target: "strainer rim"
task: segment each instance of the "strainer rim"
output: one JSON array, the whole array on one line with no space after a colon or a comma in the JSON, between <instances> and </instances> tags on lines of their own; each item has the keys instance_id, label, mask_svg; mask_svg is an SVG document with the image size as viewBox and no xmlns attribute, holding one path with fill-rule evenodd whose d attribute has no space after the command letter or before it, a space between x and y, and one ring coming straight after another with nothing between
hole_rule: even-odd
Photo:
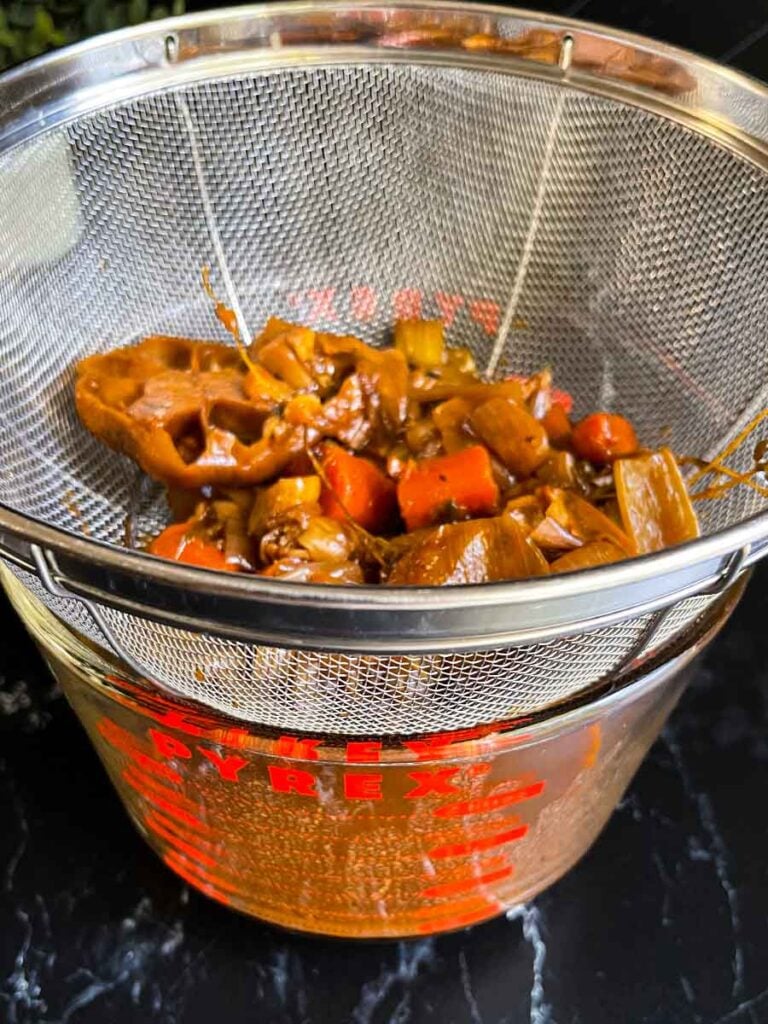
<instances>
[{"instance_id":1,"label":"strainer rim","mask_svg":"<svg viewBox=\"0 0 768 1024\"><path fill-rule=\"evenodd\" d=\"M459 12L562 29L629 43L660 56L675 59L690 70L698 69L768 102L768 83L740 70L729 67L689 49L599 22L586 21L540 10L452 0L360 0L356 3L345 0L278 0L274 3L253 3L189 13L107 32L30 59L0 74L0 151L4 151L7 131L15 132L12 110L37 98L36 88L27 89L27 95L14 96L12 88L26 80L30 84L39 82L46 71L78 62L99 51L117 50L124 44L152 40L163 43L161 56L142 54L142 65L137 67L137 54L132 51L109 79L95 79L100 86L129 71L151 71L174 66L166 59L164 44L176 32L209 26L223 22L293 18L303 14L386 10L454 14ZM619 85L626 94L625 99L639 95L671 115L700 118L706 107L686 108L653 88L634 83L630 86L610 76L577 69L569 84L588 87L590 82L597 90L608 93ZM763 151L768 154L768 123L764 137L747 131L733 120L725 122L715 118L714 127L737 145L746 136ZM532 60L488 54L483 56L482 66L490 69L494 62L501 68L506 64L529 65L533 77L550 77L559 69ZM310 45L328 52L344 49L370 55L387 51L396 62L398 50L377 50L360 44L336 46L320 39ZM428 58L432 52L414 47L409 49L415 60ZM40 112L35 122L39 131L48 127L44 114ZM301 50L307 47L284 46L273 52ZM83 85L75 84L75 92L82 91ZM21 141L29 136L25 128Z\"/></svg>"},{"instance_id":2,"label":"strainer rim","mask_svg":"<svg viewBox=\"0 0 768 1024\"><path fill-rule=\"evenodd\" d=\"M276 17L285 14L297 15L302 13L385 9L464 12L483 14L527 22L540 22L608 36L662 52L703 68L740 86L747 86L768 100L768 83L745 71L727 66L694 50L660 39L598 21L585 20L541 9L453 0L337 0L274 0L274 2L249 3L186 13L111 30L28 59L0 74L1 85L28 77L31 72L68 62L84 54L107 48L123 41L160 37L178 29L204 27L213 22L246 20L250 17Z\"/></svg>"},{"instance_id":3,"label":"strainer rim","mask_svg":"<svg viewBox=\"0 0 768 1024\"><path fill-rule=\"evenodd\" d=\"M402 604L404 598L414 598L406 603L422 609L465 607L470 594L480 605L517 604L567 597L587 596L596 591L669 574L747 549L768 537L768 510L754 514L741 522L718 530L706 536L660 551L593 568L555 575L482 583L445 586L398 586L374 584L325 584L301 583L249 574L225 573L167 560L137 549L122 547L92 537L80 536L0 503L0 528L33 544L73 557L92 558L94 551L105 566L117 569L132 568L149 581L172 583L180 587L193 583L212 596L223 594L248 598L263 596L279 603L312 604L313 600L327 606L361 607L385 609ZM745 554L744 564L750 564L754 559Z\"/></svg>"}]
</instances>

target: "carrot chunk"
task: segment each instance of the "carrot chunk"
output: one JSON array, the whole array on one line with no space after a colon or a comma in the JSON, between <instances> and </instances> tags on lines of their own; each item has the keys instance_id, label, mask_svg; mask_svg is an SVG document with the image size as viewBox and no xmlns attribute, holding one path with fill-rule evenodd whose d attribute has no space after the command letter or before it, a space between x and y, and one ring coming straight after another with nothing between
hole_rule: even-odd
<instances>
[{"instance_id":1,"label":"carrot chunk","mask_svg":"<svg viewBox=\"0 0 768 1024\"><path fill-rule=\"evenodd\" d=\"M499 492L494 477L489 452L482 445L475 445L449 455L426 459L408 465L398 483L397 494L401 514L409 531L434 524L450 509L473 516L492 514L498 504Z\"/></svg>"},{"instance_id":2,"label":"carrot chunk","mask_svg":"<svg viewBox=\"0 0 768 1024\"><path fill-rule=\"evenodd\" d=\"M213 570L226 571L236 571L235 566L228 563L223 552L214 544L190 532L191 522L183 522L166 527L150 544L148 550L150 554L183 563Z\"/></svg>"},{"instance_id":3,"label":"carrot chunk","mask_svg":"<svg viewBox=\"0 0 768 1024\"><path fill-rule=\"evenodd\" d=\"M347 515L360 526L372 533L382 533L392 526L396 511L395 485L375 463L363 457L350 454L337 445L326 445L321 462L326 483L319 498L324 515L346 522Z\"/></svg>"}]
</instances>

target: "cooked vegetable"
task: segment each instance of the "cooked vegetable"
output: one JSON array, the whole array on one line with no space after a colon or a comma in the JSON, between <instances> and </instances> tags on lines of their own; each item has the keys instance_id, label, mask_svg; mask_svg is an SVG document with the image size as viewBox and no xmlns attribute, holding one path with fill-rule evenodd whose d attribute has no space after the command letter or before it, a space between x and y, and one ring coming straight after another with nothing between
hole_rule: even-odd
<instances>
[{"instance_id":1,"label":"cooked vegetable","mask_svg":"<svg viewBox=\"0 0 768 1024\"><path fill-rule=\"evenodd\" d=\"M542 483L554 487L578 490L582 485L578 475L576 461L573 455L566 451L552 450L545 462L540 466L536 473L536 479Z\"/></svg>"},{"instance_id":2,"label":"cooked vegetable","mask_svg":"<svg viewBox=\"0 0 768 1024\"><path fill-rule=\"evenodd\" d=\"M555 553L578 548L583 545L583 541L580 537L573 533L560 521L548 513L530 533L531 540L535 542L543 551Z\"/></svg>"},{"instance_id":3,"label":"cooked vegetable","mask_svg":"<svg viewBox=\"0 0 768 1024\"><path fill-rule=\"evenodd\" d=\"M311 559L320 562L339 562L348 560L352 554L355 547L355 542L349 531L335 518L323 516L317 516L312 519L304 532L299 536L298 541L300 545L308 554Z\"/></svg>"},{"instance_id":4,"label":"cooked vegetable","mask_svg":"<svg viewBox=\"0 0 768 1024\"><path fill-rule=\"evenodd\" d=\"M216 300L206 275L203 283L236 347L167 337L150 337L136 346L90 357L78 365L75 397L80 418L91 431L167 486L171 517L177 520L150 543L149 552L189 564L294 581L333 584L445 585L521 578L594 567L697 537L699 527L674 454L641 450L631 423L616 414L597 412L571 426L571 396L554 388L550 370L488 382L478 374L468 349L446 347L441 321L400 320L395 327L395 347L377 349L357 338L323 333L273 317L251 343L240 337L236 314ZM749 479L719 462L708 464L693 460L699 475L713 474L714 482L698 496L709 497Z\"/></svg>"},{"instance_id":5,"label":"cooked vegetable","mask_svg":"<svg viewBox=\"0 0 768 1024\"><path fill-rule=\"evenodd\" d=\"M455 397L439 404L433 409L432 419L440 434L443 448L450 454L472 445L476 441L471 432L470 422L473 406L469 400L459 397Z\"/></svg>"},{"instance_id":6,"label":"cooked vegetable","mask_svg":"<svg viewBox=\"0 0 768 1024\"><path fill-rule=\"evenodd\" d=\"M228 563L223 551L215 544L193 533L193 524L184 522L166 527L151 543L148 549L149 553L160 557L203 568L222 571L233 570L236 568Z\"/></svg>"},{"instance_id":7,"label":"cooked vegetable","mask_svg":"<svg viewBox=\"0 0 768 1024\"><path fill-rule=\"evenodd\" d=\"M407 585L438 585L475 583L540 575L548 572L548 563L536 546L528 540L523 529L512 518L494 517L489 519L444 525L427 531L395 564L387 580L389 584Z\"/></svg>"},{"instance_id":8,"label":"cooked vegetable","mask_svg":"<svg viewBox=\"0 0 768 1024\"><path fill-rule=\"evenodd\" d=\"M598 464L609 464L620 458L632 455L638 450L638 442L633 426L623 417L616 414L601 412L591 414L579 422L573 430L572 441L576 454L582 458Z\"/></svg>"},{"instance_id":9,"label":"cooked vegetable","mask_svg":"<svg viewBox=\"0 0 768 1024\"><path fill-rule=\"evenodd\" d=\"M329 444L325 448L322 459L322 467L326 482L319 500L325 515L338 520L345 521L350 518L364 529L374 534L384 532L393 525L396 512L395 485L378 466L368 459L350 454L338 446Z\"/></svg>"},{"instance_id":10,"label":"cooked vegetable","mask_svg":"<svg viewBox=\"0 0 768 1024\"><path fill-rule=\"evenodd\" d=\"M363 582L363 576L360 566L355 562L318 562L308 561L298 557L290 557L273 563L263 571L262 575L298 582L303 582L329 584L359 584Z\"/></svg>"},{"instance_id":11,"label":"cooked vegetable","mask_svg":"<svg viewBox=\"0 0 768 1024\"><path fill-rule=\"evenodd\" d=\"M542 418L541 422L548 436L550 443L558 447L565 447L572 438L572 427L564 406L559 402L553 402L549 409Z\"/></svg>"},{"instance_id":12,"label":"cooked vegetable","mask_svg":"<svg viewBox=\"0 0 768 1024\"><path fill-rule=\"evenodd\" d=\"M638 554L646 554L699 537L699 525L684 480L673 454L669 449L663 448L656 452L632 458L619 459L614 465L617 497L625 530L632 539Z\"/></svg>"},{"instance_id":13,"label":"cooked vegetable","mask_svg":"<svg viewBox=\"0 0 768 1024\"><path fill-rule=\"evenodd\" d=\"M251 505L247 492L239 491L226 492L224 498L212 500L210 506L202 505L203 521L210 517L208 513L213 512L213 529L215 533L223 532L223 551L228 567L246 571L253 571L256 567L252 538L248 534L247 524Z\"/></svg>"},{"instance_id":14,"label":"cooked vegetable","mask_svg":"<svg viewBox=\"0 0 768 1024\"><path fill-rule=\"evenodd\" d=\"M303 505L318 506L316 511L319 515L319 505L321 493L321 479L316 475L281 478L269 487L257 491L254 497L248 523L248 533L258 536L264 532L271 521L291 510Z\"/></svg>"},{"instance_id":15,"label":"cooked vegetable","mask_svg":"<svg viewBox=\"0 0 768 1024\"><path fill-rule=\"evenodd\" d=\"M503 515L513 519L518 525L522 527L527 536L543 521L545 506L539 495L524 495L507 502Z\"/></svg>"},{"instance_id":16,"label":"cooked vegetable","mask_svg":"<svg viewBox=\"0 0 768 1024\"><path fill-rule=\"evenodd\" d=\"M300 390L311 390L316 388L317 384L306 363L310 357L308 349L315 342L310 331L309 336L303 332L293 331L278 337L259 348L259 360L267 370L280 380L285 382L290 388Z\"/></svg>"},{"instance_id":17,"label":"cooked vegetable","mask_svg":"<svg viewBox=\"0 0 768 1024\"><path fill-rule=\"evenodd\" d=\"M576 493L558 488L543 488L543 494L550 500L545 513L547 517L584 543L599 540L607 540L612 542L629 556L635 553L634 541L605 513Z\"/></svg>"},{"instance_id":18,"label":"cooked vegetable","mask_svg":"<svg viewBox=\"0 0 768 1024\"><path fill-rule=\"evenodd\" d=\"M441 370L427 374L416 372L412 373L408 390L409 397L415 400L433 402L444 401L454 397L464 398L474 403L497 397L506 398L514 402L523 403L530 393L530 389L520 379L511 379L489 383L482 382L474 371L454 369L448 362Z\"/></svg>"},{"instance_id":19,"label":"cooked vegetable","mask_svg":"<svg viewBox=\"0 0 768 1024\"><path fill-rule=\"evenodd\" d=\"M287 424L276 423L269 437L264 436L271 405L247 396L244 385L246 371L235 349L226 346L155 336L130 349L89 357L77 365L76 400L78 412L85 425L106 443L133 458L150 475L170 485L188 488L253 485L276 477L303 444L303 435Z\"/></svg>"},{"instance_id":20,"label":"cooked vegetable","mask_svg":"<svg viewBox=\"0 0 768 1024\"><path fill-rule=\"evenodd\" d=\"M249 399L255 402L269 403L276 408L280 403L289 401L294 393L292 388L272 375L263 366L255 365L249 369L243 384L244 392Z\"/></svg>"},{"instance_id":21,"label":"cooked vegetable","mask_svg":"<svg viewBox=\"0 0 768 1024\"><path fill-rule=\"evenodd\" d=\"M492 513L498 505L499 491L493 475L489 453L483 446L475 445L453 454L414 462L407 466L397 486L397 496L402 517L408 530L413 530L440 522Z\"/></svg>"},{"instance_id":22,"label":"cooked vegetable","mask_svg":"<svg viewBox=\"0 0 768 1024\"><path fill-rule=\"evenodd\" d=\"M444 330L442 320L400 320L395 323L394 334L395 347L404 354L409 364L424 369L431 369L442 365L444 350Z\"/></svg>"},{"instance_id":23,"label":"cooked vegetable","mask_svg":"<svg viewBox=\"0 0 768 1024\"><path fill-rule=\"evenodd\" d=\"M517 476L530 476L543 464L549 453L549 445L545 429L523 406L504 398L493 398L479 405L472 413L471 424L476 433L495 453L509 470Z\"/></svg>"},{"instance_id":24,"label":"cooked vegetable","mask_svg":"<svg viewBox=\"0 0 768 1024\"><path fill-rule=\"evenodd\" d=\"M621 560L625 557L624 551L609 541L593 541L556 559L550 566L550 571L554 573L570 572L582 569L591 568Z\"/></svg>"}]
</instances>

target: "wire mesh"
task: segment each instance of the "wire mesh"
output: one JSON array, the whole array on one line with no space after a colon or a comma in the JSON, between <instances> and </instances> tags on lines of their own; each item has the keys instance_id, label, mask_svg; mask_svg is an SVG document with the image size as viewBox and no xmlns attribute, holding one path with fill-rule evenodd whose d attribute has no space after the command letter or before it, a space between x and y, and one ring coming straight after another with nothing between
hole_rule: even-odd
<instances>
[{"instance_id":1,"label":"wire mesh","mask_svg":"<svg viewBox=\"0 0 768 1024\"><path fill-rule=\"evenodd\" d=\"M701 615L713 598L695 597L679 603L655 631L653 615L632 619L615 625L541 643L443 654L385 655L350 654L255 645L172 627L103 607L99 610L132 659L144 667L147 675L168 689L231 716L274 728L312 732L376 736L452 730L536 713L608 678L630 658L639 658L681 634ZM80 602L52 597L36 577L14 569L21 583L59 618L81 635L108 650L109 644Z\"/></svg>"},{"instance_id":2,"label":"wire mesh","mask_svg":"<svg viewBox=\"0 0 768 1024\"><path fill-rule=\"evenodd\" d=\"M762 402L767 370L768 181L762 169L699 133L642 109L560 84L464 68L356 63L213 78L79 116L0 157L0 249L10 255L0 270L0 411L10 428L0 434L0 502L48 523L119 546L137 485L134 469L84 432L73 413L72 386L75 360L153 332L222 339L221 328L198 284L201 266L216 266L219 244L249 326L277 314L382 342L396 314L445 316L450 341L471 346L481 366L488 360L516 279L514 317L497 370L531 372L546 364L575 397L576 412L612 405L633 418L646 444L670 443L680 452L705 454L731 436L751 407ZM168 627L105 608L106 621L150 677L231 714L283 727L377 733L455 727L540 709L611 673L637 645L649 621L643 618L527 647L412 657L333 654L260 647ZM705 533L738 522L759 509L760 497L738 488L702 509ZM99 640L78 606L52 597L26 576L23 582L71 626ZM695 598L679 605L664 629L683 629L701 606ZM523 281L516 277L535 210L538 220ZM202 175L219 236L213 240L199 186ZM157 506L147 503L147 521L156 522ZM190 124L198 144L199 166L190 142Z\"/></svg>"}]
</instances>

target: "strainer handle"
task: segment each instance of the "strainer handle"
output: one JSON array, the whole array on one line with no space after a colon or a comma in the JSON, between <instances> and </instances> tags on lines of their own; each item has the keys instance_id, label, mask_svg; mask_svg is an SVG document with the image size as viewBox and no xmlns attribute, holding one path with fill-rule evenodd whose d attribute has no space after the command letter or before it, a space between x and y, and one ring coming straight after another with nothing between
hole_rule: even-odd
<instances>
[{"instance_id":1,"label":"strainer handle","mask_svg":"<svg viewBox=\"0 0 768 1024\"><path fill-rule=\"evenodd\" d=\"M35 544L30 544L30 553L33 559L35 572L45 588L51 595L62 600L77 601L86 610L116 656L123 661L141 678L145 677L146 671L132 656L120 642L104 616L96 605L89 600L74 593L55 579L53 573L58 570L52 553ZM5 557L4 545L0 544L0 553Z\"/></svg>"}]
</instances>

